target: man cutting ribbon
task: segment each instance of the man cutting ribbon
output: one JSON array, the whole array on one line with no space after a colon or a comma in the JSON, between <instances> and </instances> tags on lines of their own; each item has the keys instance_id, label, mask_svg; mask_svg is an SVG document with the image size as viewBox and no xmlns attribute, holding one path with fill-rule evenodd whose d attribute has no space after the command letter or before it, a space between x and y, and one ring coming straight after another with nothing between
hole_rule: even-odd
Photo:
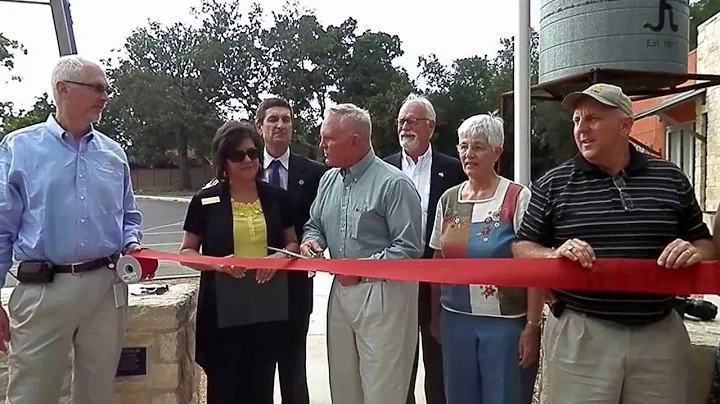
<instances>
[{"instance_id":1,"label":"man cutting ribbon","mask_svg":"<svg viewBox=\"0 0 720 404\"><path fill-rule=\"evenodd\" d=\"M331 258L355 258L376 260L419 258L423 255L421 199L413 184L401 171L377 157L371 147L371 120L368 112L349 103L328 108L321 129L321 146L328 166L333 167L321 179L318 195L310 210L310 219L306 225L300 252L307 256L321 254L327 246ZM407 397L418 336L418 283L337 275L334 280L329 298L327 330L331 396L333 402L348 404L379 403L404 403Z\"/></svg>"},{"instance_id":2,"label":"man cutting ribbon","mask_svg":"<svg viewBox=\"0 0 720 404\"><path fill-rule=\"evenodd\" d=\"M596 258L655 259L659 266L679 271L684 267L715 258L716 254L691 185L684 173L672 162L643 155L628 143L633 121L632 103L619 87L607 84L596 84L583 91L567 95L562 104L573 111L574 138L580 154L546 174L531 186L532 196L513 250L515 258L566 258L591 271ZM686 400L690 342L681 318L674 310L675 296L666 294L622 293L601 291L554 290L545 338L548 392L549 402L577 402L683 404ZM630 263L625 270L634 271Z\"/></svg>"}]
</instances>

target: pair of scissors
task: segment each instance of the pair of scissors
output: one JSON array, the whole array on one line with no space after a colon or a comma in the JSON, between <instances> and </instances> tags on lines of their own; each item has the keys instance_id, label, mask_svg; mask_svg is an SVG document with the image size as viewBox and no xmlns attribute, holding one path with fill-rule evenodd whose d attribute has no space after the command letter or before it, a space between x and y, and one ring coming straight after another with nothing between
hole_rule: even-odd
<instances>
[{"instance_id":1,"label":"pair of scissors","mask_svg":"<svg viewBox=\"0 0 720 404\"><path fill-rule=\"evenodd\" d=\"M281 253L286 254L293 257L303 259L307 259L309 258L305 256L300 254L289 251L285 249L280 249L268 246L267 247L268 250Z\"/></svg>"}]
</instances>

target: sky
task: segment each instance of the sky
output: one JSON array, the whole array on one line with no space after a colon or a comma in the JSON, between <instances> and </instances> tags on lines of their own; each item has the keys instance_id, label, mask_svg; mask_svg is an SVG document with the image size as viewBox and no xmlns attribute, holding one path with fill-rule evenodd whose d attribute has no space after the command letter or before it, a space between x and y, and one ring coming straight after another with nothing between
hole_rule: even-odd
<instances>
[{"instance_id":1,"label":"sky","mask_svg":"<svg viewBox=\"0 0 720 404\"><path fill-rule=\"evenodd\" d=\"M454 59L477 55L496 55L500 38L513 36L517 30L518 0L444 0L421 7L419 1L405 0L367 0L355 2L343 2L332 0L297 0L302 7L313 9L322 25L338 25L350 16L358 21L359 33L367 29L398 35L402 41L405 55L396 61L414 77L418 74L417 61L418 56L435 53L443 63L450 64ZM190 12L191 8L200 4L200 0L70 0L78 54L93 60L109 58L114 49L120 49L133 29L146 25L150 20L169 25L178 21L191 23L194 19ZM59 56L50 7L46 5L9 3L0 0L0 33L23 44L28 51L27 55L18 54L13 74L23 77L21 83L10 81L10 73L0 71L0 101L13 101L18 107L29 108L37 95L51 91L50 78L52 69ZM260 0L265 12L280 11L287 0ZM531 0L531 25L538 30L540 0ZM249 8L251 1L241 3Z\"/></svg>"}]
</instances>

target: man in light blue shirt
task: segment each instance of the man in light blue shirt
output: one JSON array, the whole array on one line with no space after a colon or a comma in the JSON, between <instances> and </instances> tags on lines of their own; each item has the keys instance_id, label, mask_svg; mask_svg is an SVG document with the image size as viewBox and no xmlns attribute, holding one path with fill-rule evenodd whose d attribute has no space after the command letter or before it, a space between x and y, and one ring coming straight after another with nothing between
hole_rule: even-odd
<instances>
[{"instance_id":1,"label":"man in light blue shirt","mask_svg":"<svg viewBox=\"0 0 720 404\"><path fill-rule=\"evenodd\" d=\"M398 169L377 157L371 147L371 119L367 112L350 103L328 108L321 130L321 144L326 164L332 168L321 179L317 196L310 210L310 218L305 227L301 252L308 256L321 254L326 247L332 259L397 259L420 258L423 252L421 199L411 180ZM405 403L410 382L418 336L418 283L337 275L332 285L328 306L327 337L331 398L334 403L353 404L382 403Z\"/></svg>"},{"instance_id":2,"label":"man in light blue shirt","mask_svg":"<svg viewBox=\"0 0 720 404\"><path fill-rule=\"evenodd\" d=\"M108 100L109 85L104 72L98 65L77 56L67 56L60 59L52 73L53 94L58 111L44 122L9 133L0 142L0 281L4 281L14 259L19 262L17 276L19 283L13 291L8 306L10 317L0 308L0 344L5 351L5 342L9 341L9 376L7 402L12 404L58 403L70 348L73 352L72 394L74 403L111 403L113 398L113 385L127 320L127 289L113 269L119 255L139 249L141 215L134 200L127 157L119 144L93 128L92 123L99 120Z\"/></svg>"}]
</instances>

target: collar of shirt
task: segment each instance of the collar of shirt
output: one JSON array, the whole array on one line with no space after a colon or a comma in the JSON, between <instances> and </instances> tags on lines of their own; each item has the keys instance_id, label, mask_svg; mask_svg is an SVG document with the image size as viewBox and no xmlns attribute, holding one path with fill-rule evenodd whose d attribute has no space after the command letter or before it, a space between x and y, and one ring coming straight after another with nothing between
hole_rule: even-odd
<instances>
[{"instance_id":1,"label":"collar of shirt","mask_svg":"<svg viewBox=\"0 0 720 404\"><path fill-rule=\"evenodd\" d=\"M356 180L360 178L374 160L375 156L375 152L371 149L359 162L347 169L340 170L345 182L351 182Z\"/></svg>"},{"instance_id":2,"label":"collar of shirt","mask_svg":"<svg viewBox=\"0 0 720 404\"><path fill-rule=\"evenodd\" d=\"M62 140L65 140L65 135L70 135L60 125L55 118L53 114L49 114L46 123L47 130L53 135L57 137ZM90 130L83 138L89 142L94 136L94 128L91 123Z\"/></svg>"},{"instance_id":3,"label":"collar of shirt","mask_svg":"<svg viewBox=\"0 0 720 404\"><path fill-rule=\"evenodd\" d=\"M646 155L636 150L633 145L629 145L630 155L630 159L627 166L626 166L623 171L629 173L640 171L646 168L648 164L648 159ZM582 171L589 173L590 172L594 172L599 174L608 175L599 168L585 159L579 152L574 159L574 166Z\"/></svg>"},{"instance_id":4,"label":"collar of shirt","mask_svg":"<svg viewBox=\"0 0 720 404\"><path fill-rule=\"evenodd\" d=\"M432 146L428 145L426 152L418 158L418 162L416 164L414 161L406 152L405 149L401 149L403 163L410 167L415 166L421 166L425 160L431 161L432 151Z\"/></svg>"},{"instance_id":5,"label":"collar of shirt","mask_svg":"<svg viewBox=\"0 0 720 404\"><path fill-rule=\"evenodd\" d=\"M279 160L286 171L289 169L289 162L290 150L289 148L276 160ZM269 154L265 147L263 154L264 154L263 163L263 169L268 169L269 165L276 159Z\"/></svg>"}]
</instances>

